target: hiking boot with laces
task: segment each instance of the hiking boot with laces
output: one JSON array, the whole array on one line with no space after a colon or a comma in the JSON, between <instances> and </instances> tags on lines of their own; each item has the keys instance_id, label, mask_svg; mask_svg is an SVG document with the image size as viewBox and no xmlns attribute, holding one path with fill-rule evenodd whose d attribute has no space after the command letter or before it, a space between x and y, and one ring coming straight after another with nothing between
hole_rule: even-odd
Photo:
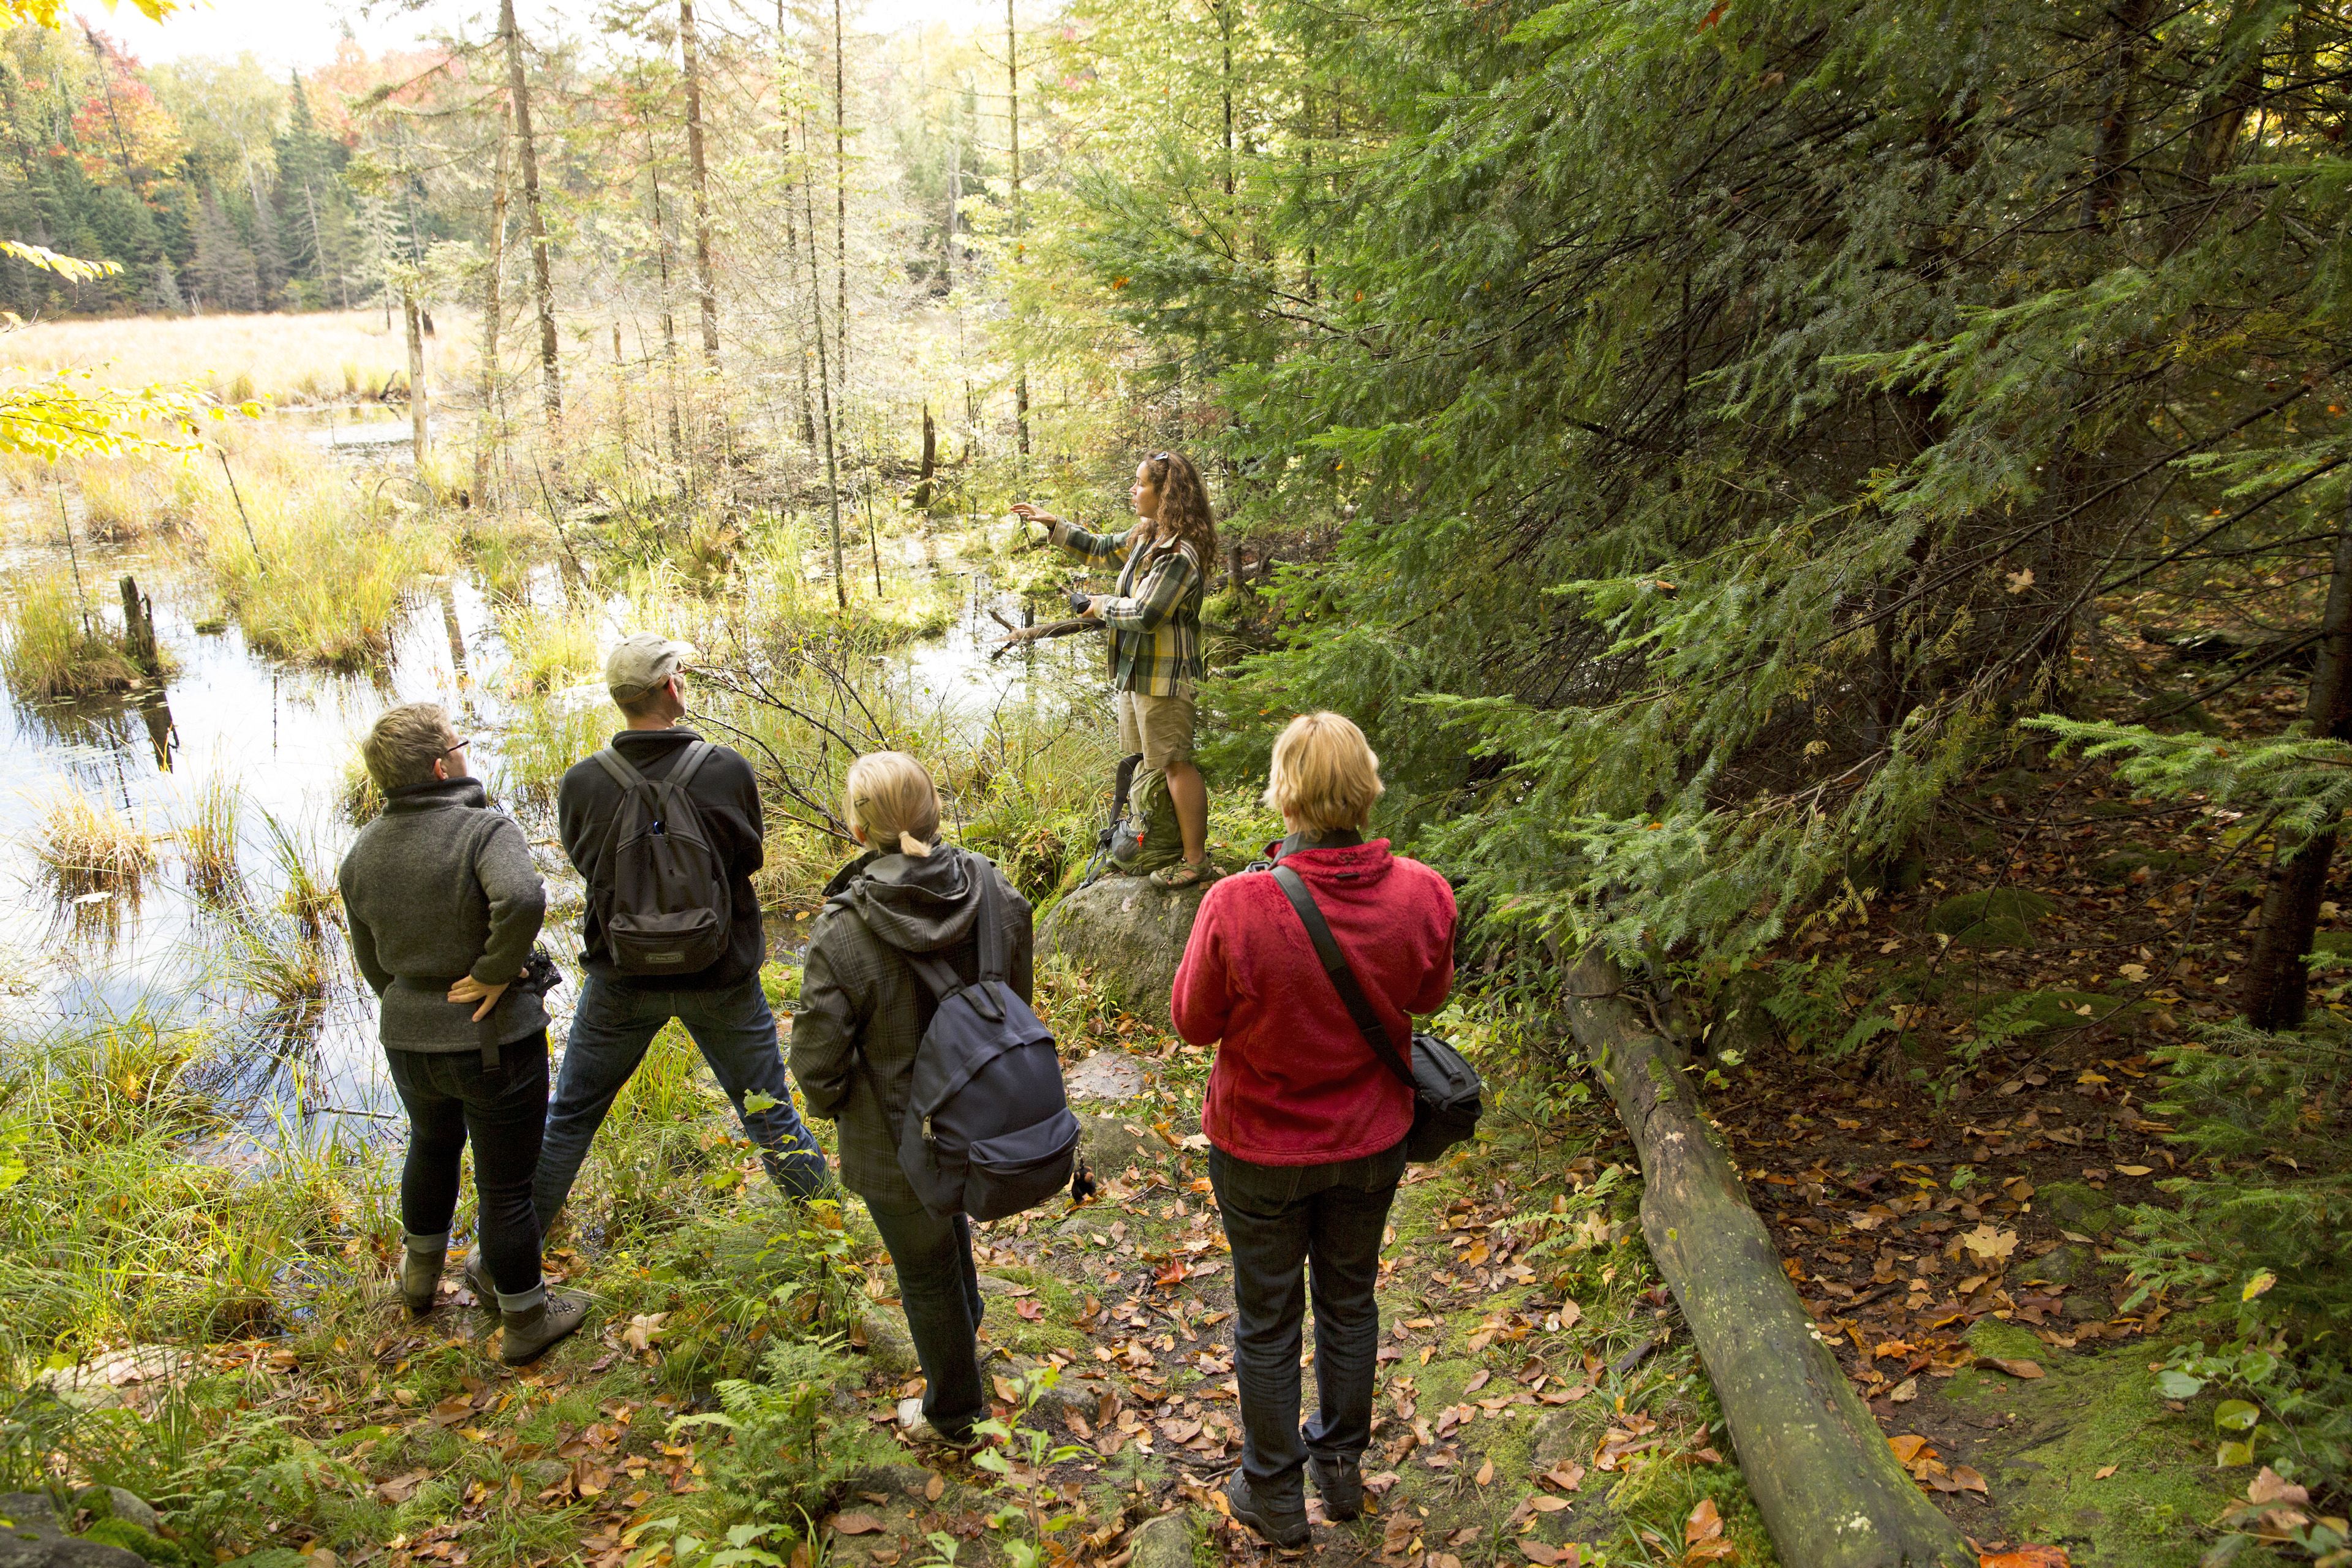
<instances>
[{"instance_id":1,"label":"hiking boot with laces","mask_svg":"<svg viewBox=\"0 0 2352 1568\"><path fill-rule=\"evenodd\" d=\"M1286 1508L1273 1505L1256 1495L1246 1474L1237 1469L1225 1489L1233 1518L1249 1526L1266 1541L1278 1547L1292 1548L1305 1546L1311 1538L1311 1527L1301 1501L1294 1501Z\"/></svg>"}]
</instances>

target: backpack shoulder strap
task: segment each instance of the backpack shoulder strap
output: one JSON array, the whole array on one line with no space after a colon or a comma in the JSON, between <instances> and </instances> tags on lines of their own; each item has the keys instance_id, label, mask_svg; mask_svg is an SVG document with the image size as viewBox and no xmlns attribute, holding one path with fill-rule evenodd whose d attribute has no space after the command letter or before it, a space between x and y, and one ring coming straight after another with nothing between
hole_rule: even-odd
<instances>
[{"instance_id":1,"label":"backpack shoulder strap","mask_svg":"<svg viewBox=\"0 0 2352 1568\"><path fill-rule=\"evenodd\" d=\"M1307 931L1320 961L1351 1017L1375 1057L1408 1087L1415 1087L1415 1079L1398 1051L1387 1027L1362 990L1346 957L1339 949L1307 885L1294 868L1276 864L1271 873Z\"/></svg>"},{"instance_id":2,"label":"backpack shoulder strap","mask_svg":"<svg viewBox=\"0 0 2352 1568\"><path fill-rule=\"evenodd\" d=\"M649 781L611 746L607 745L592 753L593 758L608 773L625 793L632 793L648 784Z\"/></svg>"},{"instance_id":3,"label":"backpack shoulder strap","mask_svg":"<svg viewBox=\"0 0 2352 1568\"><path fill-rule=\"evenodd\" d=\"M691 745L666 776L663 782L680 792L686 789L696 773L717 749L711 742L698 740Z\"/></svg>"},{"instance_id":4,"label":"backpack shoulder strap","mask_svg":"<svg viewBox=\"0 0 2352 1568\"><path fill-rule=\"evenodd\" d=\"M1004 981L1009 975L1008 955L1001 919L1001 904L995 868L986 858L966 851L980 884L977 942L978 977L982 980Z\"/></svg>"}]
</instances>

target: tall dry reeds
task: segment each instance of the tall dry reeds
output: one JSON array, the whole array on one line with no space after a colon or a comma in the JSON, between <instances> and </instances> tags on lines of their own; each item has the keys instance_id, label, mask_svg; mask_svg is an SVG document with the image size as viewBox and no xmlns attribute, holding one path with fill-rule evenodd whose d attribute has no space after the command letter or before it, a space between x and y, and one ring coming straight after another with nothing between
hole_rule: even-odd
<instances>
[{"instance_id":1,"label":"tall dry reeds","mask_svg":"<svg viewBox=\"0 0 2352 1568\"><path fill-rule=\"evenodd\" d=\"M140 388L152 384L192 384L225 403L259 398L281 404L320 404L379 398L405 383L406 353L404 331L384 330L381 315L366 311L62 321L29 325L10 336L10 361L36 374L88 369L104 384ZM427 345L427 380L471 364L472 336L460 317ZM442 343L469 345L451 357Z\"/></svg>"},{"instance_id":2,"label":"tall dry reeds","mask_svg":"<svg viewBox=\"0 0 2352 1568\"><path fill-rule=\"evenodd\" d=\"M155 867L154 838L110 802L96 799L78 788L67 787L47 803L34 844L35 854L55 894L65 900L102 893L135 897Z\"/></svg>"}]
</instances>

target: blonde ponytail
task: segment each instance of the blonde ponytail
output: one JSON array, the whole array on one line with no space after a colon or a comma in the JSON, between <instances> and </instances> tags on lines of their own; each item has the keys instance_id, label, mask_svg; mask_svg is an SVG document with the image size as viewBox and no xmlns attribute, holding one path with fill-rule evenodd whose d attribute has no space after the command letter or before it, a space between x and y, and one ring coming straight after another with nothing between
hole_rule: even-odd
<instances>
[{"instance_id":1,"label":"blonde ponytail","mask_svg":"<svg viewBox=\"0 0 2352 1568\"><path fill-rule=\"evenodd\" d=\"M907 752L888 752L862 755L852 763L845 779L844 816L852 827L863 833L870 847L886 849L895 842L898 851L914 858L927 858L937 843L940 809L935 784L920 763Z\"/></svg>"}]
</instances>

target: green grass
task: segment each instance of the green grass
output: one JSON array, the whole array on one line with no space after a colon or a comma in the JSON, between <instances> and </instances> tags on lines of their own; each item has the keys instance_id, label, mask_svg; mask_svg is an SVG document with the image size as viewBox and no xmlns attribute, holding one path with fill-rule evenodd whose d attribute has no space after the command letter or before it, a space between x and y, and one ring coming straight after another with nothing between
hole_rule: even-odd
<instances>
[{"instance_id":1,"label":"green grass","mask_svg":"<svg viewBox=\"0 0 2352 1568\"><path fill-rule=\"evenodd\" d=\"M235 485L217 463L188 466L177 475L177 489L188 516L190 547L222 604L257 651L299 663L349 669L379 663L390 654L395 626L427 574L446 568L449 555L443 530L392 487L360 489L328 459L292 437L247 432L231 455Z\"/></svg>"},{"instance_id":2,"label":"green grass","mask_svg":"<svg viewBox=\"0 0 2352 1568\"><path fill-rule=\"evenodd\" d=\"M70 700L130 689L139 678L120 637L98 613L86 619L68 574L53 571L25 574L10 584L6 615L8 638L0 652L0 675L20 698L36 700Z\"/></svg>"},{"instance_id":3,"label":"green grass","mask_svg":"<svg viewBox=\"0 0 2352 1568\"><path fill-rule=\"evenodd\" d=\"M208 902L225 902L236 898L239 881L240 826L243 805L242 792L224 776L215 773L199 787L187 818L177 833L186 876L191 889Z\"/></svg>"}]
</instances>

